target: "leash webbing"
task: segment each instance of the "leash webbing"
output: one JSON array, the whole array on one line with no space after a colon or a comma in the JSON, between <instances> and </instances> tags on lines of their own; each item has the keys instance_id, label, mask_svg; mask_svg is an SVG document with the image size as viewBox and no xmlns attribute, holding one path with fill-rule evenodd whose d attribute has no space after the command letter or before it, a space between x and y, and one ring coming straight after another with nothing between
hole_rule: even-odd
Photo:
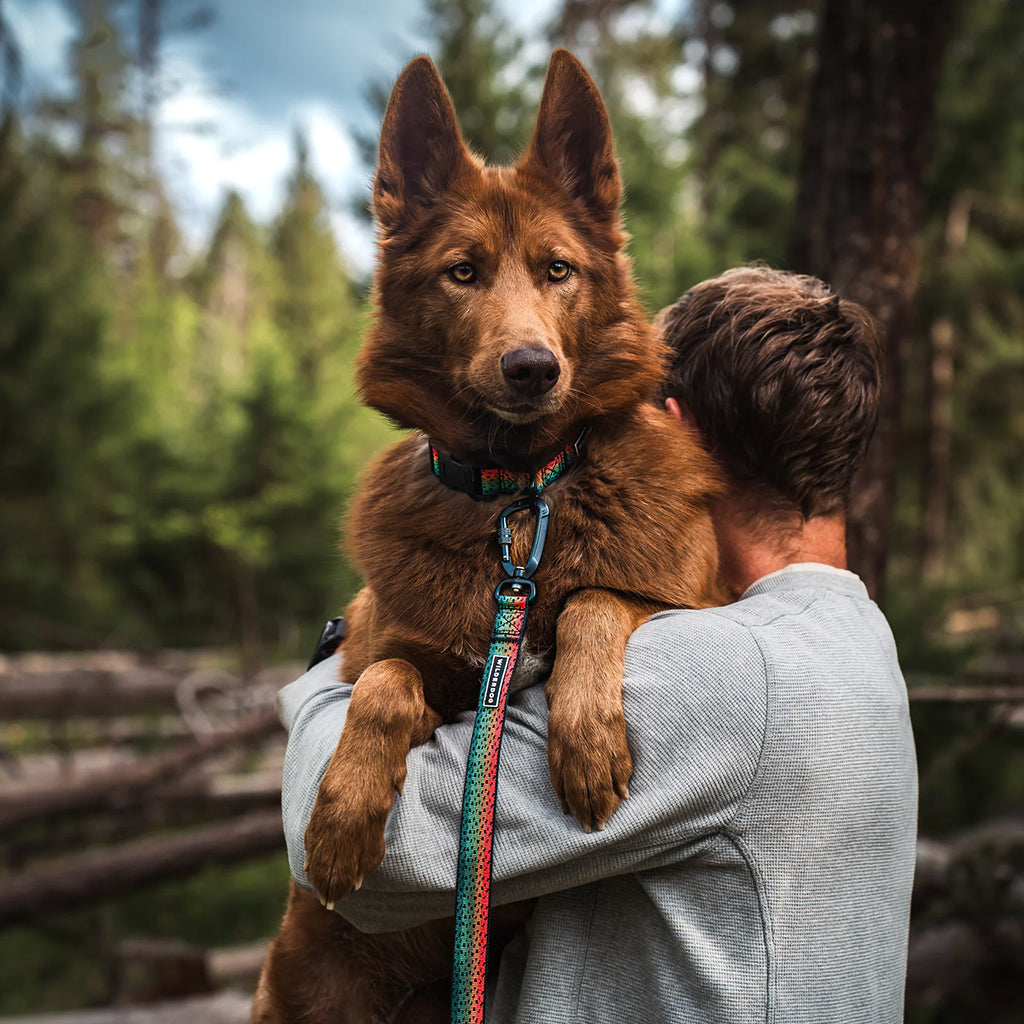
<instances>
[{"instance_id":1,"label":"leash webbing","mask_svg":"<svg viewBox=\"0 0 1024 1024\"><path fill-rule=\"evenodd\" d=\"M483 1022L491 874L491 862L498 765L508 689L517 659L527 612L528 597L499 594L497 613L470 748L464 792L456 893L454 967L452 997L452 1024Z\"/></svg>"},{"instance_id":2,"label":"leash webbing","mask_svg":"<svg viewBox=\"0 0 1024 1024\"><path fill-rule=\"evenodd\" d=\"M467 765L463 803L456 890L455 935L451 1014L452 1024L483 1024L495 803L497 791L499 758L506 703L524 632L528 607L537 592L531 578L539 563L546 535L548 507L535 493L505 508L498 520L498 540L507 577L494 590L498 607L482 681ZM513 513L530 509L537 515L532 551L525 567L512 565L510 554L511 534L507 521Z\"/></svg>"}]
</instances>

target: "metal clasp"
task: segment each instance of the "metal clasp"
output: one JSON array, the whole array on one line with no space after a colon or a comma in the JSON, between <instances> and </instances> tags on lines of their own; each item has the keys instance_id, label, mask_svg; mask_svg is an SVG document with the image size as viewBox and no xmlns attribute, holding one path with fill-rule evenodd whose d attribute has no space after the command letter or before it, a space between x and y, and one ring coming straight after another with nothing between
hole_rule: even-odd
<instances>
[{"instance_id":1,"label":"metal clasp","mask_svg":"<svg viewBox=\"0 0 1024 1024\"><path fill-rule=\"evenodd\" d=\"M498 519L497 536L500 552L501 563L507 577L499 583L495 590L496 599L506 585L517 597L522 591L527 591L527 600L532 601L536 594L536 588L531 579L539 565L545 544L549 513L549 508L546 502L536 494L531 494L519 499L504 509ZM508 519L517 513L530 510L536 514L533 540L530 553L525 565L517 566L513 563L511 554L512 534Z\"/></svg>"}]
</instances>

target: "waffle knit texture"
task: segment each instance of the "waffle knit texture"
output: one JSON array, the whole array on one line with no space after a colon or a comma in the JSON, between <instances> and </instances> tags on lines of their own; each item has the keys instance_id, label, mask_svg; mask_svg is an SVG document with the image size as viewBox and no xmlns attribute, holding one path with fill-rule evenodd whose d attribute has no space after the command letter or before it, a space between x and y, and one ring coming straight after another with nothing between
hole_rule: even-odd
<instances>
[{"instance_id":1,"label":"waffle knit texture","mask_svg":"<svg viewBox=\"0 0 1024 1024\"><path fill-rule=\"evenodd\" d=\"M544 689L535 685L511 694L506 712L494 848L492 905L539 896L531 923L506 947L489 999L488 1024L590 1024L626 1021L689 1024L894 1024L902 1020L910 899L915 853L917 779L906 692L890 630L858 578L811 565L766 576L734 604L719 609L663 612L638 629L627 647L624 705L634 768L629 797L602 831L587 835L559 806L548 777ZM464 774L474 715L468 712L409 755L406 785L387 822L385 861L338 910L363 931L389 931L452 915ZM280 711L291 736L284 766L283 815L292 873L305 886L303 836L319 783L343 726L350 688L337 683L338 657L325 661L280 693Z\"/></svg>"}]
</instances>

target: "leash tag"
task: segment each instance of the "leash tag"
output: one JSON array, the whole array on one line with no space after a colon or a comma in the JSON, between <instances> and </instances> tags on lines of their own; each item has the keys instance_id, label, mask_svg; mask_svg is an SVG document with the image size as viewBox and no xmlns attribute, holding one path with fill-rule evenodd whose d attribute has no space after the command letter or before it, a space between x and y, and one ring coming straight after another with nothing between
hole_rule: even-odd
<instances>
[{"instance_id":1,"label":"leash tag","mask_svg":"<svg viewBox=\"0 0 1024 1024\"><path fill-rule=\"evenodd\" d=\"M499 698L505 682L505 678L510 664L510 658L506 656L495 656L490 663L490 670L483 689L482 704L486 707L493 708L498 706Z\"/></svg>"}]
</instances>

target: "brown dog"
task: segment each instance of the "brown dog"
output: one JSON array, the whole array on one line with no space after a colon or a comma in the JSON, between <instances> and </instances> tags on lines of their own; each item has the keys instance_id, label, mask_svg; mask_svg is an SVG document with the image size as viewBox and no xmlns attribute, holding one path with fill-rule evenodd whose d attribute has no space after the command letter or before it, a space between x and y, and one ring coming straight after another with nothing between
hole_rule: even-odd
<instances>
[{"instance_id":1,"label":"brown dog","mask_svg":"<svg viewBox=\"0 0 1024 1024\"><path fill-rule=\"evenodd\" d=\"M551 61L532 142L515 168L486 167L465 149L446 90L428 58L413 60L396 83L383 125L373 200L381 237L375 285L378 316L361 353L358 380L365 402L415 431L372 464L352 513L351 543L367 585L349 608L343 677L355 683L344 732L322 782L306 835L307 873L321 900L293 886L282 932L271 948L252 1015L255 1021L353 1022L445 1020L451 925L430 926L395 935L361 935L332 910L384 857L384 822L405 776L406 754L442 722L475 705L495 610L493 591L502 574L495 532L496 516L510 499L477 500L440 482L431 468L428 440L467 467L498 466L513 473L534 473L586 430L581 461L543 493L552 514L515 686L527 684L547 672L549 762L556 795L586 829L602 827L627 792L631 766L620 695L625 645L632 630L657 607L718 604L715 545L705 501L720 485L709 457L649 401L662 375L662 351L635 296L619 221L621 189L607 115L593 82L570 53L557 50ZM530 545L531 523L519 516L512 521L515 562L521 565Z\"/></svg>"}]
</instances>

